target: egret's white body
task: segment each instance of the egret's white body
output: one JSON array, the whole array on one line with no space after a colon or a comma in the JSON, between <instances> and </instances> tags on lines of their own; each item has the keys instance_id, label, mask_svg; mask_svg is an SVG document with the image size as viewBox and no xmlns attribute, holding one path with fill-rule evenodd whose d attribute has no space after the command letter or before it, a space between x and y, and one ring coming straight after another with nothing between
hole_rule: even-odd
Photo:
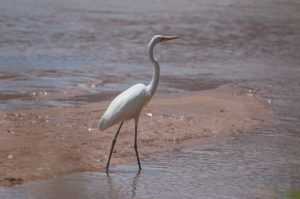
<instances>
[{"instance_id":1,"label":"egret's white body","mask_svg":"<svg viewBox=\"0 0 300 199\"><path fill-rule=\"evenodd\" d=\"M173 36L165 36L157 35L152 38L149 44L148 48L150 61L154 64L154 71L152 79L150 83L146 86L140 83L133 86L124 91L115 98L110 104L100 120L99 127L100 130L104 130L114 125L115 124L120 123L119 128L113 140L109 158L107 163L106 170L108 172L110 160L115 143L116 143L116 139L123 123L123 122L135 118L135 141L134 145L138 162L139 168L141 171L141 168L137 148L137 127L139 115L142 109L150 100L154 94L158 85L159 80L160 70L158 62L153 56L153 49L156 44L160 42L175 39L179 37Z\"/></svg>"},{"instance_id":2,"label":"egret's white body","mask_svg":"<svg viewBox=\"0 0 300 199\"><path fill-rule=\"evenodd\" d=\"M120 123L120 122L129 120L139 115L139 114L144 106L145 106L146 102L150 100L150 96L151 96L145 85L141 84L137 84L129 88L117 96L111 103L102 117L100 123L100 127L99 125L100 130L104 130L115 124Z\"/></svg>"}]
</instances>

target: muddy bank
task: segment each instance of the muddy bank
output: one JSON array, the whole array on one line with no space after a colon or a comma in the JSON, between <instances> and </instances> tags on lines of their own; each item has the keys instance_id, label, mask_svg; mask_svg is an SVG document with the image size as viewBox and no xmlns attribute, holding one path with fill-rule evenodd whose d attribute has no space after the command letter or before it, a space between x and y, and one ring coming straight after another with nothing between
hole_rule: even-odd
<instances>
[{"instance_id":1,"label":"muddy bank","mask_svg":"<svg viewBox=\"0 0 300 199\"><path fill-rule=\"evenodd\" d=\"M99 171L104 170L112 139L117 128L117 125L103 132L97 129L98 121L101 115L105 110L109 101L102 103L96 103L78 106L36 109L13 111L1 111L0 118L0 185L6 186L36 179L53 177L74 172L91 171ZM267 101L257 96L254 91L232 85L227 85L220 88L207 91L162 95L154 97L153 101L144 109L140 117L138 142L141 159L175 148L181 142L197 138L230 134L251 130L271 118L273 113L267 106ZM128 163L136 160L133 146L134 134L133 120L125 123L119 136L110 166Z\"/></svg>"}]
</instances>

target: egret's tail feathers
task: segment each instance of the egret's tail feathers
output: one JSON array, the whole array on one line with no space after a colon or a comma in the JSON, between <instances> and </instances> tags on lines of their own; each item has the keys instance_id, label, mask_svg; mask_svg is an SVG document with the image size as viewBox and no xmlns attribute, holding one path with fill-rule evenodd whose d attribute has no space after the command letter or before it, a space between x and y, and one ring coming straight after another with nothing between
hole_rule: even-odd
<instances>
[{"instance_id":1,"label":"egret's tail feathers","mask_svg":"<svg viewBox=\"0 0 300 199\"><path fill-rule=\"evenodd\" d=\"M103 131L108 128L107 122L106 124L104 117L103 119L103 116L100 120L99 125L99 130Z\"/></svg>"},{"instance_id":2,"label":"egret's tail feathers","mask_svg":"<svg viewBox=\"0 0 300 199\"><path fill-rule=\"evenodd\" d=\"M104 114L100 120L99 124L99 128L102 132L103 131L115 124L114 120L111 120L113 119L106 116L108 115Z\"/></svg>"}]
</instances>

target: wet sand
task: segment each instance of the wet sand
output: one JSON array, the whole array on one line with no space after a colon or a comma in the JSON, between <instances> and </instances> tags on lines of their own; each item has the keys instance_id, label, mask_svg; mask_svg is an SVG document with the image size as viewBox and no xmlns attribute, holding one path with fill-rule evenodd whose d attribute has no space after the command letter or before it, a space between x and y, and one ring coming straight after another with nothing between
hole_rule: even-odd
<instances>
[{"instance_id":1,"label":"wet sand","mask_svg":"<svg viewBox=\"0 0 300 199\"><path fill-rule=\"evenodd\" d=\"M8 186L33 180L53 177L76 172L91 171L102 171L106 163L112 139L118 126L112 127L104 132L98 131L98 121L110 101L97 103L67 107L61 107L8 111L0 111L0 186ZM270 120L273 114L268 105L267 101L255 94L256 91L230 84L219 88L205 91L157 95L142 112L139 123L138 146L141 159L174 149L184 143L200 144L194 141L203 137L227 135L244 131L249 131ZM133 129L133 120L125 123L117 141L111 163L111 167L135 161L135 155L133 145L134 136Z\"/></svg>"}]
</instances>

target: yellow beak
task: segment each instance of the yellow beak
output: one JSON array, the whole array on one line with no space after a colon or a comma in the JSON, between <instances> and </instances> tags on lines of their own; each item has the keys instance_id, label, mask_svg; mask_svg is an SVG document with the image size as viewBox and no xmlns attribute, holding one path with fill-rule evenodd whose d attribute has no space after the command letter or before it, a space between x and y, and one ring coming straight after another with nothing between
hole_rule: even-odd
<instances>
[{"instance_id":1,"label":"yellow beak","mask_svg":"<svg viewBox=\"0 0 300 199\"><path fill-rule=\"evenodd\" d=\"M163 36L163 39L166 40L171 40L179 38L178 36Z\"/></svg>"}]
</instances>

